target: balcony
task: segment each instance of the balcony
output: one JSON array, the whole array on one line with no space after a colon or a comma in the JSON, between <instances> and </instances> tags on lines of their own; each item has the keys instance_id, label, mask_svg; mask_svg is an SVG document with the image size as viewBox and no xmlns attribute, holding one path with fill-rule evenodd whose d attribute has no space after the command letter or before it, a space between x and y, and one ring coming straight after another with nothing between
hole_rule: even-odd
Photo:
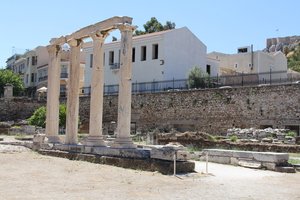
<instances>
[{"instance_id":1,"label":"balcony","mask_svg":"<svg viewBox=\"0 0 300 200\"><path fill-rule=\"evenodd\" d=\"M40 77L38 78L38 82L40 82L47 81L48 77L47 74L46 76Z\"/></svg>"},{"instance_id":2,"label":"balcony","mask_svg":"<svg viewBox=\"0 0 300 200\"><path fill-rule=\"evenodd\" d=\"M68 78L68 73L61 73L60 78Z\"/></svg>"},{"instance_id":3,"label":"balcony","mask_svg":"<svg viewBox=\"0 0 300 200\"><path fill-rule=\"evenodd\" d=\"M120 69L120 63L112 63L114 64L110 64L110 68L111 70L115 70Z\"/></svg>"},{"instance_id":4,"label":"balcony","mask_svg":"<svg viewBox=\"0 0 300 200\"><path fill-rule=\"evenodd\" d=\"M40 82L47 81L48 77L48 75L46 75L38 78L38 82ZM68 73L61 73L60 76L61 79L67 79L68 77Z\"/></svg>"}]
</instances>

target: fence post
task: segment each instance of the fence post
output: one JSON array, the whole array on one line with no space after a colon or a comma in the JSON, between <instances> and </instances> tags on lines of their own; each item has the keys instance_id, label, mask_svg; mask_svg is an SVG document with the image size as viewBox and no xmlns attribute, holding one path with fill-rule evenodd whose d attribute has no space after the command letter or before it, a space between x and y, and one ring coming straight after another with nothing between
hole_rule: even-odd
<instances>
[{"instance_id":1,"label":"fence post","mask_svg":"<svg viewBox=\"0 0 300 200\"><path fill-rule=\"evenodd\" d=\"M175 80L173 76L173 91L175 91L175 87L174 89L175 85Z\"/></svg>"},{"instance_id":2,"label":"fence post","mask_svg":"<svg viewBox=\"0 0 300 200\"><path fill-rule=\"evenodd\" d=\"M242 87L244 84L244 73L242 71Z\"/></svg>"},{"instance_id":3,"label":"fence post","mask_svg":"<svg viewBox=\"0 0 300 200\"><path fill-rule=\"evenodd\" d=\"M106 86L104 82L103 88L103 92L104 94L102 95L105 95L105 88Z\"/></svg>"},{"instance_id":4,"label":"fence post","mask_svg":"<svg viewBox=\"0 0 300 200\"><path fill-rule=\"evenodd\" d=\"M272 69L270 67L270 86L272 83Z\"/></svg>"}]
</instances>

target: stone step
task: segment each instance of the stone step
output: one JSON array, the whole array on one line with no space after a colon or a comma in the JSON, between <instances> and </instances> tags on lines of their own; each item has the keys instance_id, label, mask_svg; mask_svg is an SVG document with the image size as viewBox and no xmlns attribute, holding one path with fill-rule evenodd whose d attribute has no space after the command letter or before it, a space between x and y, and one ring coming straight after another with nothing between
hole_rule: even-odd
<instances>
[{"instance_id":1,"label":"stone step","mask_svg":"<svg viewBox=\"0 0 300 200\"><path fill-rule=\"evenodd\" d=\"M275 167L275 171L277 172L288 173L296 173L296 169L293 167L288 167L290 166L285 167L279 166L281 167L277 166L279 167Z\"/></svg>"},{"instance_id":2,"label":"stone step","mask_svg":"<svg viewBox=\"0 0 300 200\"><path fill-rule=\"evenodd\" d=\"M262 168L262 166L261 162L258 162L250 160L239 160L238 163L239 166L250 168L258 169Z\"/></svg>"}]
</instances>

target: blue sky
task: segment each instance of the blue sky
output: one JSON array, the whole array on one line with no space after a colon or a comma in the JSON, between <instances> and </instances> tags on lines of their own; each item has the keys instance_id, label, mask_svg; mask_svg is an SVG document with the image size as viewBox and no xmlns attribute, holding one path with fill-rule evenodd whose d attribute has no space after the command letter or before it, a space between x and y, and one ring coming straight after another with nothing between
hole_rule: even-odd
<instances>
[{"instance_id":1,"label":"blue sky","mask_svg":"<svg viewBox=\"0 0 300 200\"><path fill-rule=\"evenodd\" d=\"M0 67L4 67L6 59L14 52L21 52L27 49L32 49L40 45L47 45L51 38L71 33L83 27L114 16L128 16L133 17L133 23L143 29L143 24L152 17L156 17L162 23L169 21L175 22L177 28L187 26L201 41L205 43L209 52L214 51L218 51L226 53L234 53L237 47L249 45L253 44L256 51L265 48L265 38L283 36L300 35L300 28L299 24L300 16L300 0L294 0L196 0L174 1L153 0L149 1L135 0L116 0L112 1L96 0L47 0L43 1L33 0L19 1L21 0L5 0L1 2L0 13L0 32L1 36L0 51Z\"/></svg>"}]
</instances>

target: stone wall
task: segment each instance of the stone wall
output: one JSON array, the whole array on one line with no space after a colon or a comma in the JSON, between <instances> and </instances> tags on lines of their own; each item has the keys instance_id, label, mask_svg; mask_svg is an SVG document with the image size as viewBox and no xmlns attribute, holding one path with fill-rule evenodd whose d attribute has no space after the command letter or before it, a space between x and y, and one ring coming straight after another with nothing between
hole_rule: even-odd
<instances>
[{"instance_id":1,"label":"stone wall","mask_svg":"<svg viewBox=\"0 0 300 200\"><path fill-rule=\"evenodd\" d=\"M226 133L227 129L235 127L244 128L254 127L257 128L263 128L271 126L274 128L292 128L299 129L300 123L300 84L292 84L290 85L251 87L246 87L222 89L214 89L183 91L133 95L132 100L132 129L144 132L153 129L158 128L162 131L168 131L172 128L178 129L179 131L194 130L202 131L214 134ZM117 118L117 96L105 96L104 101L104 132L113 132ZM80 101L80 118L83 124L87 125L89 114L89 97L83 97Z\"/></svg>"},{"instance_id":2,"label":"stone wall","mask_svg":"<svg viewBox=\"0 0 300 200\"><path fill-rule=\"evenodd\" d=\"M26 119L30 117L37 108L41 106L46 104L46 102L38 102L37 100L33 100L28 98L14 98L8 99L0 98L0 121L12 121L22 119Z\"/></svg>"},{"instance_id":3,"label":"stone wall","mask_svg":"<svg viewBox=\"0 0 300 200\"><path fill-rule=\"evenodd\" d=\"M252 87L247 87L220 89L197 90L183 91L133 95L132 100L132 130L147 132L159 127L160 131L169 131L174 127L180 131L193 130L203 131L213 134L226 134L227 129L235 127L244 128L265 128L271 126L274 128L292 128L299 129L300 123L300 84L293 84L289 85ZM31 100L15 98L11 100L0 99L0 121L3 121L28 118L37 107L46 104ZM104 96L104 111L103 115L104 129L104 133L113 133L116 126L117 118L117 105L118 100L116 95ZM80 119L83 132L87 132L88 128L90 101L90 97L80 97ZM66 101L62 98L61 102Z\"/></svg>"}]
</instances>

